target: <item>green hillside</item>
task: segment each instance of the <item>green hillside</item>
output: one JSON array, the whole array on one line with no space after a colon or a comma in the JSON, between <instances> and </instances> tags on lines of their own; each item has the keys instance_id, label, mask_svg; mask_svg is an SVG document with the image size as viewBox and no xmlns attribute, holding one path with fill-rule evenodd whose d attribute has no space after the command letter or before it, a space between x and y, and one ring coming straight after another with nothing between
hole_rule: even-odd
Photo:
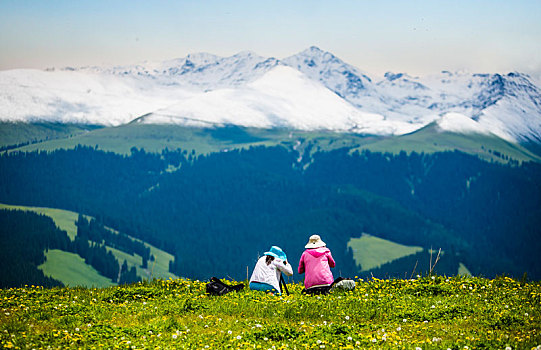
<instances>
[{"instance_id":1,"label":"green hillside","mask_svg":"<svg viewBox=\"0 0 541 350\"><path fill-rule=\"evenodd\" d=\"M142 260L142 256L135 254L132 255L111 247L107 247L107 250L112 252L115 257L121 262L126 261L129 268L133 267L134 265L137 271L137 275L146 280L151 280L155 278L163 279L176 278L178 277L168 271L169 265L169 261L173 261L173 256L148 244L144 244L152 249L150 250L155 257L155 262L149 262L149 267L145 269L141 268Z\"/></svg>"},{"instance_id":2,"label":"green hillside","mask_svg":"<svg viewBox=\"0 0 541 350\"><path fill-rule=\"evenodd\" d=\"M66 231L71 240L74 240L77 233L77 228L75 224L78 214L74 212L65 210L59 209L40 207L21 206L13 205L9 205L0 203L0 209L19 210L32 211L52 218L57 226L62 230Z\"/></svg>"},{"instance_id":3,"label":"green hillside","mask_svg":"<svg viewBox=\"0 0 541 350\"><path fill-rule=\"evenodd\" d=\"M457 150L470 154L475 155L482 159L489 161L506 162L510 159L521 161L533 161L540 162L541 158L522 146L509 142L494 135L474 134L462 134L439 131L436 125L432 124L409 134L384 138L368 144L360 146L358 150L368 149L374 152L388 152L396 154L402 151L406 151L407 153L416 152L432 153Z\"/></svg>"},{"instance_id":4,"label":"green hillside","mask_svg":"<svg viewBox=\"0 0 541 350\"><path fill-rule=\"evenodd\" d=\"M85 263L84 259L76 254L55 249L46 252L47 261L38 267L48 276L60 281L66 285L71 286L107 286L116 284L109 279L101 275L91 266ZM167 279L170 278L177 278L177 276L169 272L169 262L175 258L172 255L147 243L137 239L131 238L143 243L149 249L156 260L149 262L149 266L146 270L141 267L142 259L140 255L134 254L132 255L106 245L107 250L111 251L120 264L126 259L129 268L135 266L138 276L147 280L157 278ZM79 214L71 211L52 208L37 207L10 205L0 203L0 209L30 211L47 216L51 217L57 226L62 230L66 231L72 241L76 238L77 232L76 222ZM118 234L115 230L109 229L109 230Z\"/></svg>"},{"instance_id":5,"label":"green hillside","mask_svg":"<svg viewBox=\"0 0 541 350\"><path fill-rule=\"evenodd\" d=\"M352 249L354 258L356 263L361 266L361 271L367 271L402 257L417 253L423 250L423 247L408 246L400 244L364 233L360 238L351 238L347 244L348 248Z\"/></svg>"},{"instance_id":6,"label":"green hillside","mask_svg":"<svg viewBox=\"0 0 541 350\"><path fill-rule=\"evenodd\" d=\"M125 125L94 130L86 133L24 146L17 149L23 151L69 149L81 144L92 147L96 146L100 149L122 154L129 154L132 147L143 148L149 152L159 152L166 148L173 150L178 148L189 151L193 150L197 154L205 154L262 145L269 146L280 144L303 151L306 146L316 145L315 149L331 149L357 146L363 143L364 137L354 134L345 134L321 131L295 131L287 129L266 129L231 126L212 128L202 128L171 125L149 125L133 123Z\"/></svg>"},{"instance_id":7,"label":"green hillside","mask_svg":"<svg viewBox=\"0 0 541 350\"><path fill-rule=\"evenodd\" d=\"M202 128L173 125L147 125L134 122L126 125L73 132L61 134L44 141L22 146L15 149L24 151L66 149L73 148L79 144L127 155L133 147L143 148L148 152L160 152L164 149L181 149L198 154L206 154L259 145L272 146L279 144L298 151L302 154L306 151L311 153L323 150L331 150L343 147L361 150L366 149L376 152L388 152L397 154L401 151L423 153L431 153L456 150L475 155L485 160L491 161L506 162L511 159L519 161L541 161L541 158L522 146L508 142L496 136L477 134L458 134L447 132L440 132L433 123L411 134L387 137L342 133L327 131L303 131L297 130L248 128L233 126Z\"/></svg>"},{"instance_id":8,"label":"green hillside","mask_svg":"<svg viewBox=\"0 0 541 350\"><path fill-rule=\"evenodd\" d=\"M64 285L72 287L78 286L93 287L106 287L116 285L111 280L100 275L94 268L87 264L85 262L83 258L76 254L55 249L47 251L46 254L47 262L37 267L43 271L45 275L53 278L62 282Z\"/></svg>"},{"instance_id":9,"label":"green hillside","mask_svg":"<svg viewBox=\"0 0 541 350\"><path fill-rule=\"evenodd\" d=\"M62 139L85 133L102 127L101 126L74 124L67 124L43 122L35 123L11 122L0 122L0 148L2 147L13 146L26 143L42 142L57 139Z\"/></svg>"}]
</instances>

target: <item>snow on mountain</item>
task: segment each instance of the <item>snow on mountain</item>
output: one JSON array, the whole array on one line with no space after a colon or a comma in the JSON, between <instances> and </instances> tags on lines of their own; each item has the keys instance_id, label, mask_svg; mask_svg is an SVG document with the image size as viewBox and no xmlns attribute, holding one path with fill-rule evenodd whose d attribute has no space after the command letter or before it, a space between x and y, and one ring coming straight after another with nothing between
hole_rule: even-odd
<instances>
[{"instance_id":1,"label":"snow on mountain","mask_svg":"<svg viewBox=\"0 0 541 350\"><path fill-rule=\"evenodd\" d=\"M491 78L493 90L490 101L477 118L478 122L483 125L494 133L509 140L530 141L541 143L541 90L530 81L527 76L517 73L510 73L504 76L495 75Z\"/></svg>"},{"instance_id":2,"label":"snow on mountain","mask_svg":"<svg viewBox=\"0 0 541 350\"><path fill-rule=\"evenodd\" d=\"M511 141L541 141L541 91L531 78L520 73L498 74L472 74L464 72L444 72L424 77L413 77L405 73L387 73L380 79L371 78L368 74L346 63L331 53L313 47L282 60L262 57L246 51L226 58L206 53L191 54L183 58L160 62L147 62L130 66L69 68L54 71L22 70L0 71L0 120L32 121L39 120L117 125L136 120L143 123L179 123L188 125L231 124L250 126L273 127L284 126L303 129L327 129L380 134L401 134L414 131L436 120L440 128L461 132L490 132Z\"/></svg>"},{"instance_id":3,"label":"snow on mountain","mask_svg":"<svg viewBox=\"0 0 541 350\"><path fill-rule=\"evenodd\" d=\"M148 78L151 83L172 86L178 86L189 89L208 90L225 87L238 86L250 82L279 64L277 59L262 57L246 50L230 57L222 57L206 53L200 53L190 54L184 58L155 63L148 62L144 64L131 66L120 66L104 69L97 67L86 67L79 70L105 74L110 74L122 77L137 77L141 79Z\"/></svg>"},{"instance_id":4,"label":"snow on mountain","mask_svg":"<svg viewBox=\"0 0 541 350\"><path fill-rule=\"evenodd\" d=\"M437 126L440 131L444 131L458 133L467 134L471 133L486 134L490 134L490 131L484 127L474 120L460 113L451 112L442 116L436 123Z\"/></svg>"},{"instance_id":5,"label":"snow on mountain","mask_svg":"<svg viewBox=\"0 0 541 350\"><path fill-rule=\"evenodd\" d=\"M307 75L311 79L319 81L342 98L364 94L371 89L372 82L370 78L358 69L344 62L329 52L326 52L314 46L297 54L286 58L282 60L283 63L296 69Z\"/></svg>"},{"instance_id":6,"label":"snow on mountain","mask_svg":"<svg viewBox=\"0 0 541 350\"><path fill-rule=\"evenodd\" d=\"M245 126L269 128L270 127L286 127L305 130L318 129L372 133L403 133L412 130L411 125L396 125L387 121L381 116L360 111L327 89L318 82L311 80L302 73L287 66L278 65L256 80L236 89L227 88L204 92L164 109L159 110L137 121L141 123L172 123L186 125L203 125L208 122L216 124L235 124Z\"/></svg>"},{"instance_id":7,"label":"snow on mountain","mask_svg":"<svg viewBox=\"0 0 541 350\"><path fill-rule=\"evenodd\" d=\"M143 86L136 84L130 80L122 80L110 75L100 75L71 71L57 71L53 72L34 70L11 70L0 72L0 120L19 121L50 121L54 122L117 125L126 123L142 113L147 113L168 104L166 95L155 93L146 98L142 98L147 91ZM182 97L176 94L175 98Z\"/></svg>"}]
</instances>

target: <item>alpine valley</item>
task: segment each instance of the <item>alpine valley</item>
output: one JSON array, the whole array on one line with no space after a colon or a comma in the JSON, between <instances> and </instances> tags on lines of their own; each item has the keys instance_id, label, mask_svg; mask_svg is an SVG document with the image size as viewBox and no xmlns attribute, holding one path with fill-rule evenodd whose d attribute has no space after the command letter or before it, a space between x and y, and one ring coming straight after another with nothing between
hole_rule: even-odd
<instances>
[{"instance_id":1,"label":"alpine valley","mask_svg":"<svg viewBox=\"0 0 541 350\"><path fill-rule=\"evenodd\" d=\"M284 249L295 267L310 234L320 234L338 262L334 275L412 278L414 274L436 273L450 275L465 273L490 277L502 275L539 280L541 276L541 91L535 78L516 72L504 74L476 74L444 71L424 78L390 72L377 78L316 47L311 48L285 59L267 58L246 51L227 58L201 52L170 61L124 66L0 71L0 213L1 287L29 284L56 285L109 285L153 278L184 277L204 279L214 276L245 280L259 256L274 244Z\"/></svg>"}]
</instances>

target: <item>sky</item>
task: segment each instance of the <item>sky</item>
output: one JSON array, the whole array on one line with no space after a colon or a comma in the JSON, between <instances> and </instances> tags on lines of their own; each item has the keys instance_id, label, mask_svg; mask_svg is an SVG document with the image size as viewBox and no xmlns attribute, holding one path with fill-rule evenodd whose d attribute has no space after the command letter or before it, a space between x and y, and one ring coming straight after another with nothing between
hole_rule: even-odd
<instances>
[{"instance_id":1,"label":"sky","mask_svg":"<svg viewBox=\"0 0 541 350\"><path fill-rule=\"evenodd\" d=\"M364 71L376 75L382 75L387 71L423 75L445 70L489 73L517 71L541 78L541 0L502 1L498 0L438 1L335 0L331 1L260 0L239 1L217 0L184 1L52 0L43 1L0 0L0 70L22 68L77 67L91 65L121 65L183 57L190 53L207 52L226 57L247 49L265 57L285 58L314 45L333 54Z\"/></svg>"}]
</instances>

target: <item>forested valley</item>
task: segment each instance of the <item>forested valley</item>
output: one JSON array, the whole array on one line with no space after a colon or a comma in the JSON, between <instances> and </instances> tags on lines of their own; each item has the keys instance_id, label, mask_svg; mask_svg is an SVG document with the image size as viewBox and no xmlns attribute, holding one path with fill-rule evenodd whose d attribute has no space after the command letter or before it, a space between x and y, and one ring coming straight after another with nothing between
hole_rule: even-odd
<instances>
[{"instance_id":1,"label":"forested valley","mask_svg":"<svg viewBox=\"0 0 541 350\"><path fill-rule=\"evenodd\" d=\"M459 152L424 154L351 152L347 149L303 154L281 147L259 147L197 156L189 150L165 150L158 154L134 148L127 156L80 146L75 149L25 153L17 152L0 154L0 202L65 209L96 217L96 223L78 220L79 229L105 225L132 237L139 238L175 255L169 270L179 276L202 279L215 275L242 280L260 255L272 245L282 246L295 267L309 235L316 233L322 236L337 262L336 275L351 276L360 275L361 266L357 265L347 244L350 237L358 237L364 232L400 243L444 250L444 254L436 267L438 274L456 274L459 262L465 263L473 274L490 277L503 274L521 277L525 272L532 279L541 279L541 265L537 256L541 246L541 166L536 163L509 164L489 163ZM426 272L426 255L421 255L365 273L380 277L405 274L411 272L419 259L418 273ZM114 239L106 231L80 234L99 248L98 240ZM143 264L151 257L142 250ZM118 236L117 247L128 244Z\"/></svg>"}]
</instances>

